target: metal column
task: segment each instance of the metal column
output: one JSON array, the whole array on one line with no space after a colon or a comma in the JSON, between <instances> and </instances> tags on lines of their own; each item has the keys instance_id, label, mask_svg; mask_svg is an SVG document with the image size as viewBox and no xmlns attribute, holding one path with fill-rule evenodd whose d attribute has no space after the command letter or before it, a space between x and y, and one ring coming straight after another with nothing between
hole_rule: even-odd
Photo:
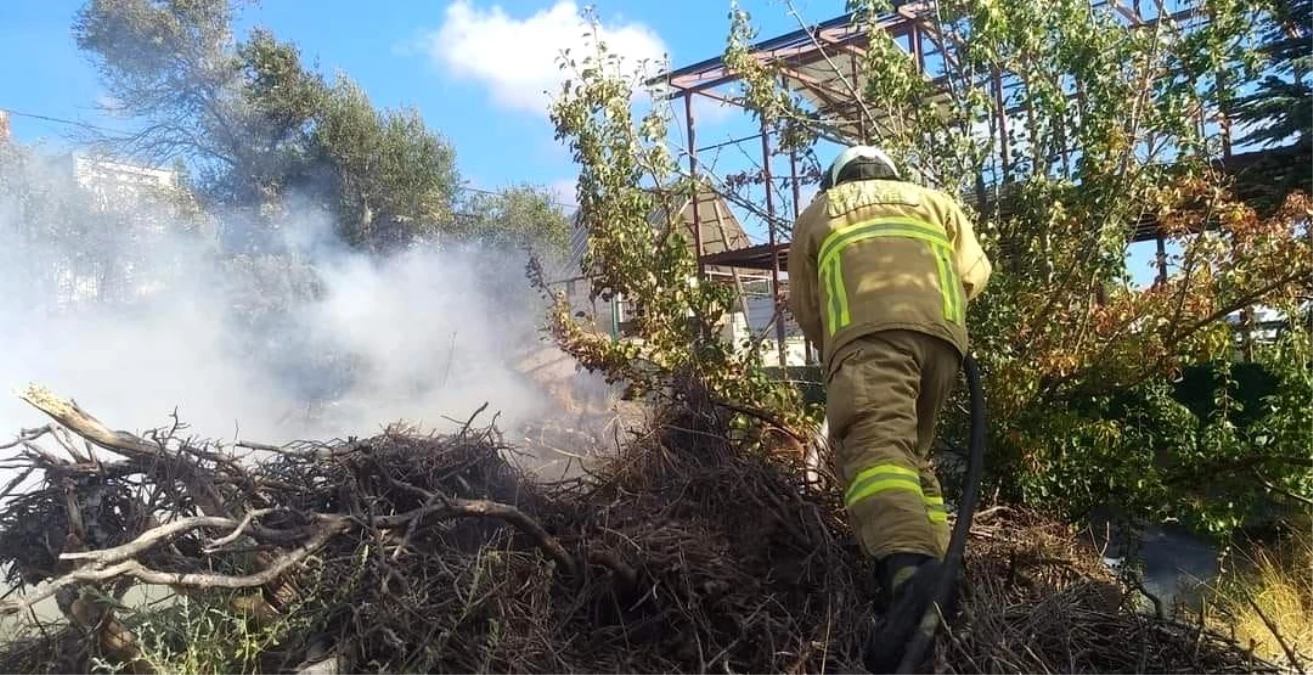
<instances>
[{"instance_id":1,"label":"metal column","mask_svg":"<svg viewBox=\"0 0 1313 675\"><path fill-rule=\"evenodd\" d=\"M793 217L796 222L801 212L801 196L800 183L798 173L798 158L796 146L791 146L789 153L790 169L790 176L793 206ZM811 361L812 344L804 336L804 366ZM792 123L790 123L791 130L792 132Z\"/></svg>"},{"instance_id":2,"label":"metal column","mask_svg":"<svg viewBox=\"0 0 1313 675\"><path fill-rule=\"evenodd\" d=\"M689 151L689 170L691 179L693 183L693 191L691 199L693 236L695 247L695 257L697 272L697 278L700 284L703 278L705 270L703 260L702 232L700 214L700 183L698 179L697 149L692 99L693 94L689 92L684 93Z\"/></svg>"},{"instance_id":3,"label":"metal column","mask_svg":"<svg viewBox=\"0 0 1313 675\"><path fill-rule=\"evenodd\" d=\"M778 361L782 370L787 367L785 344L785 326L781 311L782 307L780 288L780 276L779 255L775 223L775 211L773 181L770 162L769 130L764 119L761 128L762 157L763 163L763 180L766 192L766 205L768 217L769 246L772 260L772 290L776 319L775 323Z\"/></svg>"},{"instance_id":4,"label":"metal column","mask_svg":"<svg viewBox=\"0 0 1313 675\"><path fill-rule=\"evenodd\" d=\"M999 69L995 68L993 74L993 87L998 116L998 130L1000 142L1000 153L1002 172L1002 183L1008 183L1011 172L1006 103L1002 74Z\"/></svg>"}]
</instances>

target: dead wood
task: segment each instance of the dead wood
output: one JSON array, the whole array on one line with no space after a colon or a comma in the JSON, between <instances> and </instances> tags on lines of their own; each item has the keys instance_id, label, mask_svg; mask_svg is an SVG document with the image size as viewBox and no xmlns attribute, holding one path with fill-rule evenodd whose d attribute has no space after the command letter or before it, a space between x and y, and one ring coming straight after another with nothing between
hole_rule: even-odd
<instances>
[{"instance_id":1,"label":"dead wood","mask_svg":"<svg viewBox=\"0 0 1313 675\"><path fill-rule=\"evenodd\" d=\"M847 532L842 504L833 490L810 490L798 458L744 451L733 442L728 408L690 382L640 435L580 479L545 485L529 480L494 427L475 428L472 416L456 434L432 435L394 426L374 438L275 447L252 441L229 447L181 439L179 424L140 436L110 429L76 406L35 387L23 397L55 420L49 427L24 432L6 448L18 454L7 462L27 475L0 494L0 562L23 595L0 601L0 614L20 614L45 598L89 598L92 591L116 594L135 583L164 584L266 628L296 618L296 628L265 647L243 670L311 672L344 664L357 671L533 672L857 672L861 648L873 629L874 574ZM1072 531L1032 514L999 507L979 517L967 558L964 611L938 649L943 672L1265 672L1273 670L1227 638L1161 617L1138 615L1124 602L1128 593ZM84 608L78 611L100 622L99 638L55 628L0 648L0 671L85 670L95 657L141 669L139 631L145 622L179 619ZM79 451L65 432L84 438L97 450ZM259 461L236 453L260 450Z\"/></svg>"}]
</instances>

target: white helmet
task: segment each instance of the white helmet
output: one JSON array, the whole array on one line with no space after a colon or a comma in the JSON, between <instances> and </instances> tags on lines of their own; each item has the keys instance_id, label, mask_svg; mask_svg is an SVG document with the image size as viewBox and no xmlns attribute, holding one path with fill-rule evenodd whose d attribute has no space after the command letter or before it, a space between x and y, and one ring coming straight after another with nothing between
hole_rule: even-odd
<instances>
[{"instance_id":1,"label":"white helmet","mask_svg":"<svg viewBox=\"0 0 1313 675\"><path fill-rule=\"evenodd\" d=\"M824 190L834 186L842 170L854 161L861 160L874 162L882 166L895 178L899 178L900 174L897 167L891 158L882 150L875 146L851 146L843 150L833 161L823 178L821 188Z\"/></svg>"}]
</instances>

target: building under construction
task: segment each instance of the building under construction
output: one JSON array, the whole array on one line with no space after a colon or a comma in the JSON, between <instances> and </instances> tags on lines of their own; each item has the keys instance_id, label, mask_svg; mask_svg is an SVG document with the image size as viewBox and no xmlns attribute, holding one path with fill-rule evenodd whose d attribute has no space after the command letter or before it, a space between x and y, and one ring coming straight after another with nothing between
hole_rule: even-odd
<instances>
[{"instance_id":1,"label":"building under construction","mask_svg":"<svg viewBox=\"0 0 1313 675\"><path fill-rule=\"evenodd\" d=\"M759 146L764 208L753 209L752 215L764 224L765 241L752 241L729 209L734 196L707 187L691 198L683 212L701 277L734 282L748 311L743 323L748 332L768 330L774 333L770 351L781 366L803 365L814 354L783 309L787 276L787 238L800 207L803 187L817 179L800 171L798 154L772 149L778 130L762 125L757 133L730 142ZM786 89L809 106L819 138L842 146L878 140L889 120L871 112L861 99L866 86L862 65L869 43L868 23L850 13L753 44L748 56L777 70ZM711 183L698 154L726 143L699 146L694 100L700 97L743 110L744 102L730 91L741 79L719 55L660 74L647 81L684 113L687 171L701 186ZM1020 76L997 69L973 84L990 93L993 104L980 141L996 148L973 192L959 196L980 211L986 210L1014 177L1015 139L1008 126L1027 115ZM935 29L933 2L894 2L894 9L878 18L878 24L904 51L935 92L924 103L928 107L949 105L950 70L958 46ZM1096 0L1094 8L1113 12L1128 30L1151 29L1161 24L1178 33L1192 31L1207 20L1197 0L1172 0L1152 3L1139 0ZM1222 111L1198 109L1196 122L1205 134L1220 139L1221 155L1216 162L1231 173L1240 173L1257 164L1271 164L1269 150L1233 154L1230 125ZM1157 241L1159 278L1166 278L1166 250L1156 222L1149 219L1132 224L1131 243ZM614 335L623 331L623 308L610 309ZM788 160L788 171L775 171L783 154ZM773 345L790 345L778 352Z\"/></svg>"}]
</instances>

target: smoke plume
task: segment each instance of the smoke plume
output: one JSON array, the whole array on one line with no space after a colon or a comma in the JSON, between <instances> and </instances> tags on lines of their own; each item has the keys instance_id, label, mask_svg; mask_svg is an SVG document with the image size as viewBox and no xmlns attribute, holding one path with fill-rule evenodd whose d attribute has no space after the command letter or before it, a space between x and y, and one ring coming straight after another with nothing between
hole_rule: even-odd
<instances>
[{"instance_id":1,"label":"smoke plume","mask_svg":"<svg viewBox=\"0 0 1313 675\"><path fill-rule=\"evenodd\" d=\"M12 396L13 391L35 381L68 396L112 426L135 431L168 425L174 410L195 436L220 439L246 438L278 443L301 438L370 435L392 421L406 421L430 430L446 430L487 402L482 421L510 430L550 412L555 404L544 388L517 368L517 360L548 347L537 328L543 306L524 276L524 255L470 247L413 249L381 260L349 251L334 238L332 222L314 207L289 203L274 238L279 255L235 256L221 250L239 221L221 214L207 226L182 217L169 201L134 200L130 209L100 207L61 164L9 161L0 170L0 230L6 245L0 253L0 320L7 329L0 358L0 433L7 435L47 421ZM592 390L601 385L582 375L566 374Z\"/></svg>"}]
</instances>

